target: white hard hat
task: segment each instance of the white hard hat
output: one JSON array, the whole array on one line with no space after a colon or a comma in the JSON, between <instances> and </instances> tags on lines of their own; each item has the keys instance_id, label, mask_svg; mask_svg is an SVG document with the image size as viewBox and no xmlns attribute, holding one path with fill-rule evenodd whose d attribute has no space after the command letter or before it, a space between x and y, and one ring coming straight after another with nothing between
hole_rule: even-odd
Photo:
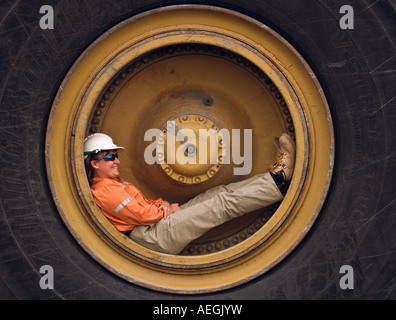
<instances>
[{"instance_id":1,"label":"white hard hat","mask_svg":"<svg viewBox=\"0 0 396 320\"><path fill-rule=\"evenodd\" d=\"M117 146L113 141L111 137L105 134L101 133L96 133L88 136L84 141L84 159L89 155L98 153L99 151L110 150L120 149L120 151L122 151L126 148L119 146Z\"/></svg>"}]
</instances>

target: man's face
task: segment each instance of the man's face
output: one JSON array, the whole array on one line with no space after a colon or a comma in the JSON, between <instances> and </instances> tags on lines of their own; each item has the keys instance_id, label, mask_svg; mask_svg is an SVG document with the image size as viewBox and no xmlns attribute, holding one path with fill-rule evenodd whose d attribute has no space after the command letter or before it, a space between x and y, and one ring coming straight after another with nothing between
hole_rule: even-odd
<instances>
[{"instance_id":1,"label":"man's face","mask_svg":"<svg viewBox=\"0 0 396 320\"><path fill-rule=\"evenodd\" d=\"M119 159L114 157L114 161L109 161L105 159L96 160L92 160L91 164L95 170L95 177L102 178L102 179L111 178L115 178L119 176L120 174L118 167L120 163ZM113 150L109 152L107 156L112 155L117 153L116 150ZM102 158L106 155L104 153L98 158Z\"/></svg>"}]
</instances>

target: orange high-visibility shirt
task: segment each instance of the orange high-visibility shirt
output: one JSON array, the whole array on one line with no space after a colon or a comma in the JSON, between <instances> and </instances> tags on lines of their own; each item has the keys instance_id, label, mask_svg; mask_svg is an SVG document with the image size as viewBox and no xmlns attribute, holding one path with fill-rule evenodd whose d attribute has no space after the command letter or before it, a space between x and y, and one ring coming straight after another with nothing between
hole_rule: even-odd
<instances>
[{"instance_id":1,"label":"orange high-visibility shirt","mask_svg":"<svg viewBox=\"0 0 396 320\"><path fill-rule=\"evenodd\" d=\"M91 189L95 199L96 204L100 207L102 212L119 231L124 232L132 230L135 226L142 225L148 225L156 222L163 218L164 213L158 207L163 200L160 198L156 200L150 200L146 199L138 188L120 178L108 179L93 178Z\"/></svg>"}]
</instances>

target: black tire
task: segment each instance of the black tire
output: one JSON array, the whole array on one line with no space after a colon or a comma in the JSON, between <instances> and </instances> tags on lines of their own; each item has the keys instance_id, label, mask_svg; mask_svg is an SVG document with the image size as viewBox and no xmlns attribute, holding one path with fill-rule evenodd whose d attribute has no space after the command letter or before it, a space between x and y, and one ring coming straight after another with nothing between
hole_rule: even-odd
<instances>
[{"instance_id":1,"label":"black tire","mask_svg":"<svg viewBox=\"0 0 396 320\"><path fill-rule=\"evenodd\" d=\"M310 232L295 250L280 264L262 276L244 285L225 291L197 297L220 299L396 299L394 271L396 263L396 221L395 217L396 145L396 10L394 1L348 1L354 10L354 30L342 30L338 22L343 15L339 11L344 1L307 0L254 1L220 0L207 2L242 12L268 24L293 44L308 62L321 82L333 113L336 135L336 149L335 170L329 194L320 215ZM95 38L120 21L139 12L164 5L179 4L185 1L140 0L136 1L85 0L77 6L75 1L50 1L55 13L54 29L42 30L39 25L41 1L33 1L2 4L0 12L1 55L0 154L1 195L0 218L0 299L166 299L179 296L152 291L128 283L96 263L80 246L70 234L59 216L50 191L45 166L45 137L48 117L54 96L65 74L77 57ZM342 289L339 282L343 274L339 272L342 265L350 265L354 271L354 289ZM41 289L40 284L42 265L51 265L54 271L54 289Z\"/></svg>"}]
</instances>

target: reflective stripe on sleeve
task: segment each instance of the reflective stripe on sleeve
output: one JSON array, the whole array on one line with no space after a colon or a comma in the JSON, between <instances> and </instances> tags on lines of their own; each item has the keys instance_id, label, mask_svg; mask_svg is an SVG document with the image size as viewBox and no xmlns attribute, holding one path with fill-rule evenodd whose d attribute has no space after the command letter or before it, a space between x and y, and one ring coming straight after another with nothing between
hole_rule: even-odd
<instances>
[{"instance_id":1,"label":"reflective stripe on sleeve","mask_svg":"<svg viewBox=\"0 0 396 320\"><path fill-rule=\"evenodd\" d=\"M129 197L121 203L115 210L116 214L117 213L128 203L133 199L130 197Z\"/></svg>"}]
</instances>

